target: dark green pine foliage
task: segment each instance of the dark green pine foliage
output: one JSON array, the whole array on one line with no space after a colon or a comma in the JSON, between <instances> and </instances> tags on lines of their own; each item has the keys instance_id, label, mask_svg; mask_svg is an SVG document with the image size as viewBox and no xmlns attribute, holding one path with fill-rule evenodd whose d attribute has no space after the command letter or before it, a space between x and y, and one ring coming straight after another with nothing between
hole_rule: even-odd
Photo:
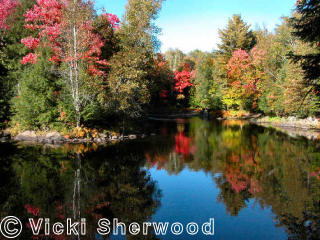
<instances>
[{"instance_id":1,"label":"dark green pine foliage","mask_svg":"<svg viewBox=\"0 0 320 240\"><path fill-rule=\"evenodd\" d=\"M256 43L256 39L253 33L250 29L250 25L246 24L243 20L240 15L233 15L229 20L227 27L223 30L219 30L219 35L222 43L218 44L219 53L222 57L225 63L230 59L234 51L240 48L244 50L248 51L253 48Z\"/></svg>"},{"instance_id":2,"label":"dark green pine foliage","mask_svg":"<svg viewBox=\"0 0 320 240\"><path fill-rule=\"evenodd\" d=\"M22 57L26 55L29 50L21 43L21 39L31 35L29 30L25 29L25 18L23 15L26 11L34 5L35 1L33 0L21 0L19 5L7 20L8 25L10 26L10 29L6 31L5 35L1 37L0 50L0 124L3 120L7 120L10 116L10 100L15 94L15 86L17 85L23 71L23 69L20 63Z\"/></svg>"},{"instance_id":3,"label":"dark green pine foliage","mask_svg":"<svg viewBox=\"0 0 320 240\"><path fill-rule=\"evenodd\" d=\"M0 127L2 127L2 123L3 123L7 116L9 111L8 112L9 107L7 99L7 88L6 83L4 76L5 76L7 71L6 70L3 66L3 65L0 64Z\"/></svg>"},{"instance_id":4,"label":"dark green pine foliage","mask_svg":"<svg viewBox=\"0 0 320 240\"><path fill-rule=\"evenodd\" d=\"M100 35L102 39L105 43L101 50L102 51L101 56L102 60L103 59L109 60L114 54L120 50L119 47L119 39L107 18L103 13L102 15L98 16L96 16L93 22L94 32Z\"/></svg>"},{"instance_id":5,"label":"dark green pine foliage","mask_svg":"<svg viewBox=\"0 0 320 240\"><path fill-rule=\"evenodd\" d=\"M297 62L301 60L302 67L305 73L307 81L311 84L315 86L319 91L320 85L319 79L320 77L320 21L320 0L298 0L296 10L297 14L292 18L291 17L291 22L294 28L294 34L302 40L311 44L317 45L318 52L304 55L294 55L293 57Z\"/></svg>"},{"instance_id":6,"label":"dark green pine foliage","mask_svg":"<svg viewBox=\"0 0 320 240\"><path fill-rule=\"evenodd\" d=\"M59 114L58 108L60 91L58 77L53 73L54 68L52 63L48 61L50 54L50 50L43 48L36 64L31 64L25 67L25 69L22 74L22 77L17 87L18 95L12 99L14 117L13 118L13 122L19 122L21 129L40 129L45 130L49 127L55 127L52 125L58 122Z\"/></svg>"}]
</instances>

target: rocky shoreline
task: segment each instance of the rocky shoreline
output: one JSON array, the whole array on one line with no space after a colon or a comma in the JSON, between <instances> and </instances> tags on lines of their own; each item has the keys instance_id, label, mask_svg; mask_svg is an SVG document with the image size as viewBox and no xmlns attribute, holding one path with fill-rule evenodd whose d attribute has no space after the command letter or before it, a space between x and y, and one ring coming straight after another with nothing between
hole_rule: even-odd
<instances>
[{"instance_id":1,"label":"rocky shoreline","mask_svg":"<svg viewBox=\"0 0 320 240\"><path fill-rule=\"evenodd\" d=\"M118 133L98 133L95 137L79 138L68 138L55 131L39 134L34 131L25 131L13 137L8 130L0 131L0 142L6 142L10 141L17 142L22 142L46 144L61 145L71 143L77 144L84 143L94 143L103 144L105 143L126 140L142 139L147 137L157 135L153 133L149 134L133 134L121 135ZM252 115L244 119L240 118L236 120L246 120L253 124L265 127L272 127L279 131L283 132L292 137L297 137L301 136L311 140L320 140L320 119L312 117L305 119L299 119L294 117L282 118L262 117L259 115ZM218 119L221 120L230 120L228 119Z\"/></svg>"},{"instance_id":2,"label":"rocky shoreline","mask_svg":"<svg viewBox=\"0 0 320 240\"><path fill-rule=\"evenodd\" d=\"M301 136L306 138L310 140L319 140L320 138L320 120L314 117L310 117L305 119L299 119L295 117L282 118L278 118L262 117L263 118L251 119L250 118L250 122L264 127L271 127L276 129L277 130L285 133L292 137L297 137Z\"/></svg>"},{"instance_id":3,"label":"rocky shoreline","mask_svg":"<svg viewBox=\"0 0 320 240\"><path fill-rule=\"evenodd\" d=\"M11 140L11 136L10 132L6 130L2 131L0 129L0 142L5 142Z\"/></svg>"},{"instance_id":4,"label":"rocky shoreline","mask_svg":"<svg viewBox=\"0 0 320 240\"><path fill-rule=\"evenodd\" d=\"M0 142L8 142L6 141L20 142L37 143L44 144L59 145L71 143L77 144L84 143L94 143L103 144L105 143L126 140L132 140L140 138L145 138L148 136L145 134L133 134L125 135L105 134L99 133L96 137L86 138L67 138L63 136L59 133L54 131L43 134L38 134L34 131L25 131L21 133L14 137L10 135L9 131L0 131ZM156 135L153 132L151 135L152 136Z\"/></svg>"}]
</instances>

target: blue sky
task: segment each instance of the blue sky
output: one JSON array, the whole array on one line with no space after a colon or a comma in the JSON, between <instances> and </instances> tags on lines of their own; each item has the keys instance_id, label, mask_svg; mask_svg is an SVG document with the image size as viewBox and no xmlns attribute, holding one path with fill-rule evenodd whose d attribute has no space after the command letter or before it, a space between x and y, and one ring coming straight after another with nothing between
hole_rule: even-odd
<instances>
[{"instance_id":1,"label":"blue sky","mask_svg":"<svg viewBox=\"0 0 320 240\"><path fill-rule=\"evenodd\" d=\"M195 49L199 49L205 51L211 51L216 48L219 41L218 33L218 29L222 29L226 26L228 19L233 14L241 14L244 20L251 25L253 30L258 26L264 26L271 30L275 28L277 24L281 23L281 17L290 15L296 0L167 0L163 3L163 7L157 20L157 25L162 28L162 35L159 37L162 43L162 53L169 48L178 48L185 52L188 52ZM122 16L125 10L125 5L128 0L96 0L96 9L104 8L109 12Z\"/></svg>"}]
</instances>

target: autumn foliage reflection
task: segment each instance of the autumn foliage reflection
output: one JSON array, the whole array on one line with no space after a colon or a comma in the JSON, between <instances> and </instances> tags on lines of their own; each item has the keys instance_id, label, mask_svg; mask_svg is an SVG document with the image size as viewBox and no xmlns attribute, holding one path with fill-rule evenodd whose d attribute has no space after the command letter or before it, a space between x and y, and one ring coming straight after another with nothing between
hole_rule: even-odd
<instances>
[{"instance_id":1,"label":"autumn foliage reflection","mask_svg":"<svg viewBox=\"0 0 320 240\"><path fill-rule=\"evenodd\" d=\"M162 145L165 148L159 148L157 152L151 151L153 152L146 152L145 155L150 167L157 167L158 170L167 168L166 164L167 164L168 159L175 159L175 161L181 161L184 163L190 161L196 150L196 146L192 138L187 135L185 127L186 126L186 122L182 120L178 120L177 127L175 133L169 134L167 129L163 127L161 130L161 134L167 143ZM168 143L172 143L172 145L168 145Z\"/></svg>"},{"instance_id":2,"label":"autumn foliage reflection","mask_svg":"<svg viewBox=\"0 0 320 240\"><path fill-rule=\"evenodd\" d=\"M175 126L167 129L166 134L153 143L155 147L146 150L145 156L148 161L147 166L151 168L156 167L165 170L170 174L178 174L186 168L196 171L203 171L212 176L216 185L220 190L217 201L223 203L228 214L236 217L241 210L247 207L250 201L254 201L262 208L272 208L277 226L284 226L292 238L309 235L311 239L320 235L319 222L320 224L319 212L320 191L319 170L320 160L319 153L319 146L304 139L294 139L274 130L254 126L242 121L209 122L196 118L189 121L177 122ZM306 223L309 227L304 227Z\"/></svg>"},{"instance_id":3,"label":"autumn foliage reflection","mask_svg":"<svg viewBox=\"0 0 320 240\"><path fill-rule=\"evenodd\" d=\"M0 154L0 160L3 166L0 171L5 180L0 190L9 194L0 197L0 208L1 216L11 215L33 217L44 216L59 220L72 215L73 190L77 169L81 169L81 212L91 223L102 217L112 218L117 216L126 222L133 219L141 222L153 215L160 203L160 192L148 172L148 167L166 171L170 175L177 175L186 168L194 172L201 171L212 177L213 183L219 191L217 201L223 205L228 215L237 216L241 211L249 206L272 209L275 225L285 228L291 239L319 239L320 233L320 183L319 179L320 153L319 144L303 139L291 138L281 132L235 121L221 123L205 121L195 118L190 120L168 121L157 125L159 134L143 140L130 141L102 147L94 145L68 145L57 149L23 146L18 146L14 151L5 145ZM16 152L11 157L9 152ZM88 231L93 233L93 228Z\"/></svg>"},{"instance_id":4,"label":"autumn foliage reflection","mask_svg":"<svg viewBox=\"0 0 320 240\"><path fill-rule=\"evenodd\" d=\"M120 143L103 147L89 144L78 144L56 147L49 145L45 147L39 146L19 145L15 152L15 158L2 158L2 154L0 150L0 161L10 159L10 168L11 174L3 184L6 189L11 189L8 196L2 195L0 202L0 217L13 215L17 216L27 224L27 218L33 219L36 225L39 218L49 218L51 223L58 222L65 223L67 218L71 218L78 222L80 218L87 218L87 234L85 239L91 240L96 239L96 224L98 219L107 218L111 220L116 217L127 224L135 221L141 223L150 218L160 203L161 193L144 168L144 155L143 150L137 147L138 143L133 146L129 143ZM31 224L25 225L22 235L23 239L52 239L56 240L75 239L63 234L59 236L53 234L45 236L43 222L39 236L32 237ZM143 239L155 239L151 233ZM131 154L126 153L132 148Z\"/></svg>"}]
</instances>

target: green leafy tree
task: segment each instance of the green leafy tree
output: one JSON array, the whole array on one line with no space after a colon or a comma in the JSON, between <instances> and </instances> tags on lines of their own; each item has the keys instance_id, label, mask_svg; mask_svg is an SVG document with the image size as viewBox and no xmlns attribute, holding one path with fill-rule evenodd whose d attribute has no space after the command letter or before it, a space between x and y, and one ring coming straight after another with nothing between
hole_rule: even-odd
<instances>
[{"instance_id":1,"label":"green leafy tree","mask_svg":"<svg viewBox=\"0 0 320 240\"><path fill-rule=\"evenodd\" d=\"M196 71L192 89L192 95L191 99L193 107L198 107L206 109L218 109L220 104L219 96L216 93L213 97L210 93L210 88L214 87L215 77L215 67L216 61L212 54L208 53L202 58L196 66Z\"/></svg>"},{"instance_id":2,"label":"green leafy tree","mask_svg":"<svg viewBox=\"0 0 320 240\"><path fill-rule=\"evenodd\" d=\"M156 110L157 111L159 106L168 107L174 97L173 91L174 81L174 75L172 71L170 70L167 62L165 59L164 55L159 53L156 57L154 63L153 69L151 77L152 81L151 92L151 99L150 106L152 111Z\"/></svg>"},{"instance_id":3,"label":"green leafy tree","mask_svg":"<svg viewBox=\"0 0 320 240\"><path fill-rule=\"evenodd\" d=\"M150 102L150 93L152 85L150 77L153 71L155 51L159 46L157 35L161 30L153 24L161 7L162 0L129 0L126 8L126 12L119 32L120 46L120 50L110 59L111 69L108 79L111 98L109 102L115 111L121 114L128 115L132 117L138 117L143 111L143 106Z\"/></svg>"},{"instance_id":4,"label":"green leafy tree","mask_svg":"<svg viewBox=\"0 0 320 240\"><path fill-rule=\"evenodd\" d=\"M288 64L286 71L286 77L285 81L283 85L284 91L284 111L286 115L293 116L305 117L314 115L318 111L319 103L319 97L313 92L309 92L312 87L306 83L304 77L304 73L300 65L290 61Z\"/></svg>"},{"instance_id":5,"label":"green leafy tree","mask_svg":"<svg viewBox=\"0 0 320 240\"><path fill-rule=\"evenodd\" d=\"M296 36L292 34L293 28L290 26L288 18L283 18L283 23L277 27L275 34L269 33L266 31L261 31L257 32L257 36L258 42L257 47L265 50L265 58L262 64L264 69L264 77L261 83L261 94L258 105L260 110L267 114L272 114L280 116L285 115L292 115L304 117L315 113L318 102L317 97L314 93L310 93L311 85L304 81L304 74L300 63L291 61L289 55L290 53L306 55L304 54L310 54L316 50L314 47L300 41Z\"/></svg>"}]
</instances>

